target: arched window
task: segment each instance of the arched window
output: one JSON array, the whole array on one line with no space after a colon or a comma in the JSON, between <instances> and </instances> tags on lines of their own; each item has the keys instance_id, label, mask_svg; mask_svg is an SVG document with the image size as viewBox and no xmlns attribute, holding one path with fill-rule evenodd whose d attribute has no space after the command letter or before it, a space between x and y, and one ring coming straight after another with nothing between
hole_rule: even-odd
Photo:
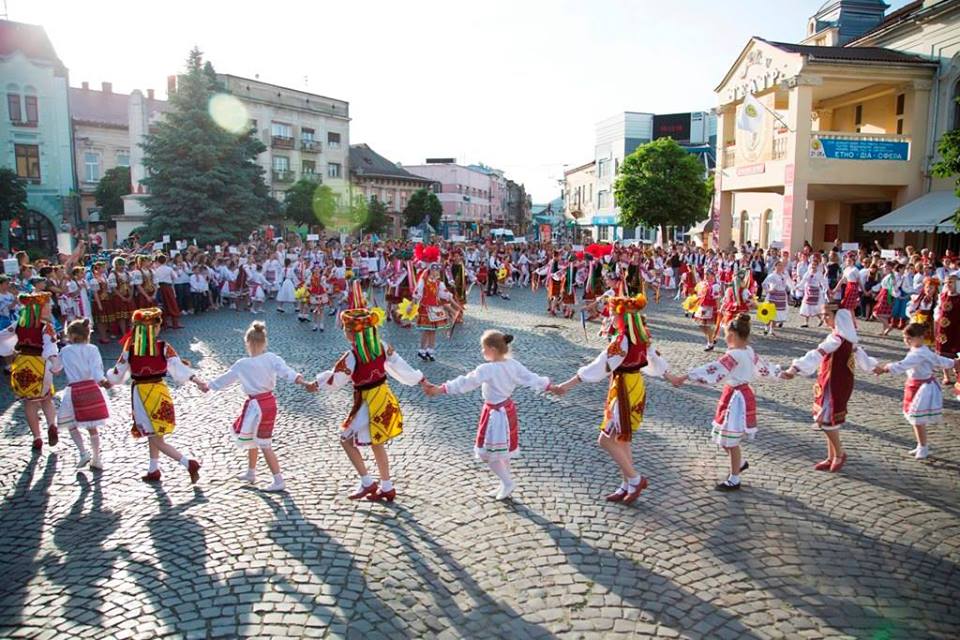
<instances>
[{"instance_id":1,"label":"arched window","mask_svg":"<svg viewBox=\"0 0 960 640\"><path fill-rule=\"evenodd\" d=\"M5 90L7 103L8 117L11 122L21 122L23 114L21 98L21 91L18 85L12 83L6 85Z\"/></svg>"},{"instance_id":2,"label":"arched window","mask_svg":"<svg viewBox=\"0 0 960 640\"><path fill-rule=\"evenodd\" d=\"M769 244L772 239L771 234L772 217L773 213L769 208L764 213L761 220L761 237L760 246L765 249L769 247Z\"/></svg>"},{"instance_id":3,"label":"arched window","mask_svg":"<svg viewBox=\"0 0 960 640\"><path fill-rule=\"evenodd\" d=\"M52 223L43 214L33 211L28 211L10 222L9 229L9 236L10 246L19 250L25 250L38 256L49 257L55 255L57 247L56 232Z\"/></svg>"},{"instance_id":4,"label":"arched window","mask_svg":"<svg viewBox=\"0 0 960 640\"><path fill-rule=\"evenodd\" d=\"M24 116L23 120L29 125L36 126L39 120L39 106L37 92L35 87L28 85L24 89Z\"/></svg>"},{"instance_id":5,"label":"arched window","mask_svg":"<svg viewBox=\"0 0 960 640\"><path fill-rule=\"evenodd\" d=\"M960 128L960 80L958 80L954 87L953 96L954 102L953 125L954 129Z\"/></svg>"},{"instance_id":6,"label":"arched window","mask_svg":"<svg viewBox=\"0 0 960 640\"><path fill-rule=\"evenodd\" d=\"M750 227L749 222L749 214L745 210L740 213L740 233L739 242L741 245L746 243L749 238Z\"/></svg>"}]
</instances>

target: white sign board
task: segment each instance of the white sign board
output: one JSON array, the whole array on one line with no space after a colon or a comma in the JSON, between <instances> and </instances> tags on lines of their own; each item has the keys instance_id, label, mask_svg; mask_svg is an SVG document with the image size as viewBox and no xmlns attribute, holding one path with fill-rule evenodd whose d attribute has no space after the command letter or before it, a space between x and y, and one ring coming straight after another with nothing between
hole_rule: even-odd
<instances>
[{"instance_id":1,"label":"white sign board","mask_svg":"<svg viewBox=\"0 0 960 640\"><path fill-rule=\"evenodd\" d=\"M9 258L3 260L3 273L7 275L17 275L19 271L17 259L15 258Z\"/></svg>"},{"instance_id":2,"label":"white sign board","mask_svg":"<svg viewBox=\"0 0 960 640\"><path fill-rule=\"evenodd\" d=\"M784 245L782 241L771 241L770 244L770 248L778 249L782 249Z\"/></svg>"},{"instance_id":3,"label":"white sign board","mask_svg":"<svg viewBox=\"0 0 960 640\"><path fill-rule=\"evenodd\" d=\"M881 258L891 260L896 259L896 251L891 249L884 249L880 251Z\"/></svg>"},{"instance_id":4,"label":"white sign board","mask_svg":"<svg viewBox=\"0 0 960 640\"><path fill-rule=\"evenodd\" d=\"M467 240L466 236L462 235L451 235L450 237L450 241L453 242L464 242Z\"/></svg>"},{"instance_id":5,"label":"white sign board","mask_svg":"<svg viewBox=\"0 0 960 640\"><path fill-rule=\"evenodd\" d=\"M162 243L165 244L167 244L171 242L171 239L169 235L163 235L162 239Z\"/></svg>"},{"instance_id":6,"label":"white sign board","mask_svg":"<svg viewBox=\"0 0 960 640\"><path fill-rule=\"evenodd\" d=\"M239 251L238 247L232 246L230 246L228 250L230 254L235 255L239 255Z\"/></svg>"},{"instance_id":7,"label":"white sign board","mask_svg":"<svg viewBox=\"0 0 960 640\"><path fill-rule=\"evenodd\" d=\"M218 245L217 244L214 248L215 253L221 253L221 247Z\"/></svg>"},{"instance_id":8,"label":"white sign board","mask_svg":"<svg viewBox=\"0 0 960 640\"><path fill-rule=\"evenodd\" d=\"M308 241L319 241L319 234L307 234L306 239Z\"/></svg>"},{"instance_id":9,"label":"white sign board","mask_svg":"<svg viewBox=\"0 0 960 640\"><path fill-rule=\"evenodd\" d=\"M859 243L842 243L841 248L843 252L850 251L858 251L860 247L859 248Z\"/></svg>"},{"instance_id":10,"label":"white sign board","mask_svg":"<svg viewBox=\"0 0 960 640\"><path fill-rule=\"evenodd\" d=\"M175 257L180 254L179 250L175 249L171 249L170 254L171 257Z\"/></svg>"},{"instance_id":11,"label":"white sign board","mask_svg":"<svg viewBox=\"0 0 960 640\"><path fill-rule=\"evenodd\" d=\"M187 244L185 240L180 240L176 241L176 246L177 250L184 250L187 248Z\"/></svg>"},{"instance_id":12,"label":"white sign board","mask_svg":"<svg viewBox=\"0 0 960 640\"><path fill-rule=\"evenodd\" d=\"M578 252L583 251L584 249L584 245L573 245L573 251Z\"/></svg>"}]
</instances>

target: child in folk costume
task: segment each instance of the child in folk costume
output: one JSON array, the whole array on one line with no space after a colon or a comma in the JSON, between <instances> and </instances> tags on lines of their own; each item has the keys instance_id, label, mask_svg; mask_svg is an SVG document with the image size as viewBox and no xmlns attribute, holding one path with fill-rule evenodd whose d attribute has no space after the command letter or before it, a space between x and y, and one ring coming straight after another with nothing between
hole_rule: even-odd
<instances>
[{"instance_id":1,"label":"child in folk costume","mask_svg":"<svg viewBox=\"0 0 960 640\"><path fill-rule=\"evenodd\" d=\"M33 436L33 450L38 451L43 447L39 423L39 414L42 409L48 426L47 432L49 446L57 446L58 434L53 396L53 374L61 370L56 332L51 321L52 303L50 292L37 291L18 295L18 300L21 306L18 321L0 333L0 358L16 354L11 366L10 383L15 396L23 400L27 422Z\"/></svg>"},{"instance_id":2,"label":"child in folk costume","mask_svg":"<svg viewBox=\"0 0 960 640\"><path fill-rule=\"evenodd\" d=\"M116 323L119 331L119 335L125 335L127 331L127 323L131 315L136 309L136 304L134 300L134 291L131 281L131 277L126 268L126 261L120 257L113 259L113 268L107 279L108 285L112 293L111 302L113 319Z\"/></svg>"},{"instance_id":3,"label":"child in folk costume","mask_svg":"<svg viewBox=\"0 0 960 640\"><path fill-rule=\"evenodd\" d=\"M256 469L258 453L262 453L273 476L273 482L263 490L270 492L284 491L285 484L276 455L272 448L272 439L277 410L276 398L273 393L278 376L287 381L306 387L303 376L288 366L281 357L267 350L268 345L266 327L263 322L254 321L243 336L248 356L234 363L227 372L208 383L197 384L204 391L219 391L238 382L248 397L240 414L232 424L231 432L239 448L248 450L248 469L238 477L249 484L256 484Z\"/></svg>"},{"instance_id":4,"label":"child in folk costume","mask_svg":"<svg viewBox=\"0 0 960 640\"><path fill-rule=\"evenodd\" d=\"M298 280L295 268L291 264L291 260L285 257L283 269L279 271L279 276L280 286L276 298L277 304L276 311L279 313L285 313L284 304L296 304L296 296L295 296Z\"/></svg>"},{"instance_id":5,"label":"child in folk costume","mask_svg":"<svg viewBox=\"0 0 960 640\"><path fill-rule=\"evenodd\" d=\"M400 318L398 307L405 299L412 299L412 290L413 284L416 280L413 268L413 264L408 254L404 252L398 252L395 256L392 271L388 278L384 296L388 306L387 319L391 319L404 328L411 327L409 323Z\"/></svg>"},{"instance_id":6,"label":"child in folk costume","mask_svg":"<svg viewBox=\"0 0 960 640\"><path fill-rule=\"evenodd\" d=\"M734 278L731 284L724 293L720 308L717 327L719 332L720 327L725 328L742 313L747 313L754 304L754 299L752 291L752 276L748 270L742 268Z\"/></svg>"},{"instance_id":7,"label":"child in folk costume","mask_svg":"<svg viewBox=\"0 0 960 640\"><path fill-rule=\"evenodd\" d=\"M895 299L896 281L896 276L892 265L889 261L883 264L883 272L879 283L874 287L875 299L876 301L872 311L872 316L884 323L881 335L888 335L892 328L892 322L893 303Z\"/></svg>"},{"instance_id":8,"label":"child in folk costume","mask_svg":"<svg viewBox=\"0 0 960 640\"><path fill-rule=\"evenodd\" d=\"M960 356L960 287L960 275L954 273L946 276L945 280L935 312L935 337L936 343L935 350L938 355L948 358L955 358ZM943 384L950 384L949 371L944 369Z\"/></svg>"},{"instance_id":9,"label":"child in folk costume","mask_svg":"<svg viewBox=\"0 0 960 640\"><path fill-rule=\"evenodd\" d=\"M767 301L773 304L776 310L775 318L763 329L765 334L776 335L773 327L782 328L784 323L788 320L789 314L788 298L794 283L785 272L783 262L779 260L774 264L774 271L763 280L763 288L765 292Z\"/></svg>"},{"instance_id":10,"label":"child in folk costume","mask_svg":"<svg viewBox=\"0 0 960 640\"><path fill-rule=\"evenodd\" d=\"M76 266L71 271L71 278L66 282L67 295L71 300L71 316L65 320L81 319L85 318L93 322L94 314L89 291L89 287L86 277L85 269L80 266Z\"/></svg>"},{"instance_id":11,"label":"child in folk costume","mask_svg":"<svg viewBox=\"0 0 960 640\"><path fill-rule=\"evenodd\" d=\"M130 272L131 280L134 291L134 298L137 308L148 308L156 306L156 287L152 270L150 257L146 256L139 256L137 259L137 268Z\"/></svg>"},{"instance_id":12,"label":"child in folk costume","mask_svg":"<svg viewBox=\"0 0 960 640\"><path fill-rule=\"evenodd\" d=\"M267 296L267 282L263 274L263 266L258 263L248 277L248 290L250 301L250 312L253 314L263 313L263 309Z\"/></svg>"},{"instance_id":13,"label":"child in folk costume","mask_svg":"<svg viewBox=\"0 0 960 640\"><path fill-rule=\"evenodd\" d=\"M108 401L102 387L109 388L99 349L89 343L91 328L88 318L72 321L67 327L66 332L69 344L60 351L60 359L69 386L63 391L57 417L59 426L67 428L80 454L76 467L81 468L88 464L95 469L104 469L101 456L99 428L105 425L109 417ZM86 429L89 435L91 452L86 450L80 429Z\"/></svg>"},{"instance_id":14,"label":"child in folk costume","mask_svg":"<svg viewBox=\"0 0 960 640\"><path fill-rule=\"evenodd\" d=\"M823 306L827 302L826 293L829 289L829 283L818 254L814 254L813 262L798 283L797 289L802 292L802 300L799 313L803 321L802 327L808 328L810 317L818 317Z\"/></svg>"},{"instance_id":15,"label":"child in folk costume","mask_svg":"<svg viewBox=\"0 0 960 640\"><path fill-rule=\"evenodd\" d=\"M713 270L708 267L704 269L704 277L696 286L697 303L694 313L694 319L700 327L706 338L706 346L704 350L708 352L714 350L716 343L719 298L721 294L720 284L715 279Z\"/></svg>"},{"instance_id":16,"label":"child in folk costume","mask_svg":"<svg viewBox=\"0 0 960 640\"><path fill-rule=\"evenodd\" d=\"M911 323L904 329L903 340L909 351L906 357L898 362L892 362L877 367L877 373L907 374L907 378L904 390L902 408L905 419L913 426L918 446L910 451L919 460L927 458L929 454L926 429L927 425L935 425L942 422L943 397L940 385L935 376L936 369L950 370L956 368L960 369L960 359L947 358L935 353L925 344L926 326L916 323Z\"/></svg>"},{"instance_id":17,"label":"child in folk costume","mask_svg":"<svg viewBox=\"0 0 960 640\"><path fill-rule=\"evenodd\" d=\"M174 270L168 263L167 255L159 254L156 260L158 264L153 273L159 292L159 297L164 313L165 324L169 328L177 329L181 328L180 319L182 312L179 306L174 285L176 274Z\"/></svg>"},{"instance_id":18,"label":"child in folk costume","mask_svg":"<svg viewBox=\"0 0 960 640\"><path fill-rule=\"evenodd\" d=\"M852 311L835 303L829 303L823 306L823 319L832 332L815 349L811 350L801 358L795 359L782 376L789 380L798 373L807 376L817 373L817 382L814 386L813 418L815 426L823 431L827 440L828 457L814 466L815 470L836 472L841 469L848 457L840 441L840 429L846 419L848 402L854 387L854 364L864 371L875 371L878 362L867 355L858 342Z\"/></svg>"},{"instance_id":19,"label":"child in folk costume","mask_svg":"<svg viewBox=\"0 0 960 640\"><path fill-rule=\"evenodd\" d=\"M312 331L324 331L324 306L330 303L330 298L328 292L328 282L325 274L317 263L310 271L307 287L307 291L309 295L309 305L312 318Z\"/></svg>"},{"instance_id":20,"label":"child in folk costume","mask_svg":"<svg viewBox=\"0 0 960 640\"><path fill-rule=\"evenodd\" d=\"M428 361L435 361L436 338L437 332L449 327L449 319L443 304L452 299L452 295L446 288L440 278L440 265L434 261L421 276L413 295L414 301L418 303L418 312L417 327L421 332L418 356L422 359ZM496 273L489 276L496 277Z\"/></svg>"},{"instance_id":21,"label":"child in folk costume","mask_svg":"<svg viewBox=\"0 0 960 640\"><path fill-rule=\"evenodd\" d=\"M576 302L576 269L574 261L568 260L563 267L561 281L560 303L563 317L572 319Z\"/></svg>"},{"instance_id":22,"label":"child in folk costume","mask_svg":"<svg viewBox=\"0 0 960 640\"><path fill-rule=\"evenodd\" d=\"M651 338L640 312L646 305L646 298L642 294L635 297L614 297L607 302L614 325L615 335L609 345L589 364L580 368L573 377L561 385L551 388L555 394L562 395L581 382L599 382L609 378L609 383L603 419L600 426L599 444L619 467L623 481L619 487L604 499L611 502L633 503L648 484L648 480L634 468L631 446L632 434L639 429L642 422L646 401L646 390L641 370L652 376L664 376L668 371L668 364L651 345Z\"/></svg>"},{"instance_id":23,"label":"child in folk costume","mask_svg":"<svg viewBox=\"0 0 960 640\"><path fill-rule=\"evenodd\" d=\"M484 402L480 417L474 450L477 459L487 463L493 472L500 480L500 487L490 495L500 501L511 495L515 487L510 471L510 460L519 454L519 430L516 407L511 397L517 386L525 386L541 392L548 391L551 387L549 379L533 373L511 357L510 348L513 336L488 329L481 338L481 354L486 362L470 372L437 386L424 382L424 391L430 396L464 394L480 388Z\"/></svg>"},{"instance_id":24,"label":"child in folk costume","mask_svg":"<svg viewBox=\"0 0 960 640\"><path fill-rule=\"evenodd\" d=\"M834 295L839 301L841 308L848 309L854 314L860 305L862 289L860 278L860 271L856 266L856 254L850 253L845 257L845 266L843 270L842 275L837 285Z\"/></svg>"},{"instance_id":25,"label":"child in folk costume","mask_svg":"<svg viewBox=\"0 0 960 640\"><path fill-rule=\"evenodd\" d=\"M341 319L345 338L351 347L336 363L333 369L318 374L315 382L307 390L332 392L350 383L353 388L353 405L341 428L340 442L360 478L360 486L348 497L352 500L393 501L397 494L390 475L388 455L384 445L402 432L403 418L399 404L387 381L388 375L408 386L419 384L423 379L423 373L411 368L390 345L381 341L379 336L380 316L366 309L355 309L342 312ZM380 476L379 485L369 474L358 446L371 446Z\"/></svg>"},{"instance_id":26,"label":"child in folk costume","mask_svg":"<svg viewBox=\"0 0 960 640\"><path fill-rule=\"evenodd\" d=\"M926 277L923 282L922 289L913 296L907 307L907 313L913 323L921 324L925 329L924 341L927 346L932 346L936 345L935 336L934 318L937 313L936 309L938 300L940 282L934 277Z\"/></svg>"},{"instance_id":27,"label":"child in folk costume","mask_svg":"<svg viewBox=\"0 0 960 640\"><path fill-rule=\"evenodd\" d=\"M741 483L740 474L750 466L742 456L741 447L742 439L753 440L757 430L755 395L750 385L757 377L778 378L781 370L760 359L748 344L750 333L750 316L742 313L730 325L726 336L727 352L717 361L691 370L685 375L675 377L672 381L675 386L680 386L687 380L704 384L725 384L713 418L711 438L713 442L726 451L730 459L730 473L725 481L717 485L716 489L723 492L738 490Z\"/></svg>"},{"instance_id":28,"label":"child in folk costume","mask_svg":"<svg viewBox=\"0 0 960 640\"><path fill-rule=\"evenodd\" d=\"M94 324L97 328L100 344L109 344L108 334L114 321L114 314L113 307L108 279L104 272L105 262L95 262L92 267L92 307Z\"/></svg>"},{"instance_id":29,"label":"child in folk costume","mask_svg":"<svg viewBox=\"0 0 960 640\"><path fill-rule=\"evenodd\" d=\"M180 463L189 473L192 483L196 483L199 478L200 462L184 455L163 439L175 430L176 420L174 404L164 378L168 374L178 383L192 381L199 386L199 380L186 363L182 361L173 347L157 338L162 326L162 311L156 307L136 310L132 316L132 331L123 341L122 352L115 366L107 372L107 379L112 384L121 384L131 379L132 418L134 423L130 431L134 438L146 437L149 447L149 459L148 472L141 478L145 482L161 482L159 458L160 452Z\"/></svg>"}]
</instances>

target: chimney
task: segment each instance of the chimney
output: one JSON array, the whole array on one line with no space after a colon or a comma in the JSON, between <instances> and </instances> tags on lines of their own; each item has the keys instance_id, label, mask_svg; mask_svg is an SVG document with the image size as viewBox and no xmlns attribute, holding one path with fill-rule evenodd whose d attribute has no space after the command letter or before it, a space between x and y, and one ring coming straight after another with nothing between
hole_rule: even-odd
<instances>
[{"instance_id":1,"label":"chimney","mask_svg":"<svg viewBox=\"0 0 960 640\"><path fill-rule=\"evenodd\" d=\"M112 91L112 83L108 82L102 82L102 92L105 93L110 94Z\"/></svg>"},{"instance_id":2,"label":"chimney","mask_svg":"<svg viewBox=\"0 0 960 640\"><path fill-rule=\"evenodd\" d=\"M176 93L177 78L175 75L167 76L167 91L168 97Z\"/></svg>"},{"instance_id":3,"label":"chimney","mask_svg":"<svg viewBox=\"0 0 960 640\"><path fill-rule=\"evenodd\" d=\"M83 81L82 84L82 89L85 90L89 90L89 82L87 81Z\"/></svg>"},{"instance_id":4,"label":"chimney","mask_svg":"<svg viewBox=\"0 0 960 640\"><path fill-rule=\"evenodd\" d=\"M148 100L154 100L154 90L152 89L147 89L147 96Z\"/></svg>"}]
</instances>

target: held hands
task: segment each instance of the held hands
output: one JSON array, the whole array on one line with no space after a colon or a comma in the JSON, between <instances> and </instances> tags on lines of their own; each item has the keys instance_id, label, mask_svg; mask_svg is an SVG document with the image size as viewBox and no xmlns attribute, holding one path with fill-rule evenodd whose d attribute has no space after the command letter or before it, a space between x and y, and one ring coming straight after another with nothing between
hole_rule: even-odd
<instances>
[{"instance_id":1,"label":"held hands","mask_svg":"<svg viewBox=\"0 0 960 640\"><path fill-rule=\"evenodd\" d=\"M104 379L99 382L99 386L103 388L104 389L110 389L113 385L106 379Z\"/></svg>"},{"instance_id":2,"label":"held hands","mask_svg":"<svg viewBox=\"0 0 960 640\"><path fill-rule=\"evenodd\" d=\"M564 384L556 385L550 384L546 391L556 396L561 397L567 393L568 389Z\"/></svg>"},{"instance_id":3,"label":"held hands","mask_svg":"<svg viewBox=\"0 0 960 640\"><path fill-rule=\"evenodd\" d=\"M192 380L199 390L205 393L209 393L210 389L209 385L201 379L197 377L193 377Z\"/></svg>"},{"instance_id":4,"label":"held hands","mask_svg":"<svg viewBox=\"0 0 960 640\"><path fill-rule=\"evenodd\" d=\"M780 378L787 380L792 380L796 375L796 369L792 366L787 369L781 372Z\"/></svg>"},{"instance_id":5,"label":"held hands","mask_svg":"<svg viewBox=\"0 0 960 640\"><path fill-rule=\"evenodd\" d=\"M315 380L309 383L303 383L302 385L305 391L312 393L317 393L319 389L319 381Z\"/></svg>"},{"instance_id":6,"label":"held hands","mask_svg":"<svg viewBox=\"0 0 960 640\"><path fill-rule=\"evenodd\" d=\"M664 378L670 382L674 387L681 387L688 379L688 375L682 375L678 376L667 373L664 373Z\"/></svg>"},{"instance_id":7,"label":"held hands","mask_svg":"<svg viewBox=\"0 0 960 640\"><path fill-rule=\"evenodd\" d=\"M425 395L429 397L434 397L442 394L443 392L442 388L429 382L426 378L421 380L420 385Z\"/></svg>"},{"instance_id":8,"label":"held hands","mask_svg":"<svg viewBox=\"0 0 960 640\"><path fill-rule=\"evenodd\" d=\"M888 371L886 365L883 365L879 364L873 369L873 373L878 376L883 374L887 372Z\"/></svg>"}]
</instances>

